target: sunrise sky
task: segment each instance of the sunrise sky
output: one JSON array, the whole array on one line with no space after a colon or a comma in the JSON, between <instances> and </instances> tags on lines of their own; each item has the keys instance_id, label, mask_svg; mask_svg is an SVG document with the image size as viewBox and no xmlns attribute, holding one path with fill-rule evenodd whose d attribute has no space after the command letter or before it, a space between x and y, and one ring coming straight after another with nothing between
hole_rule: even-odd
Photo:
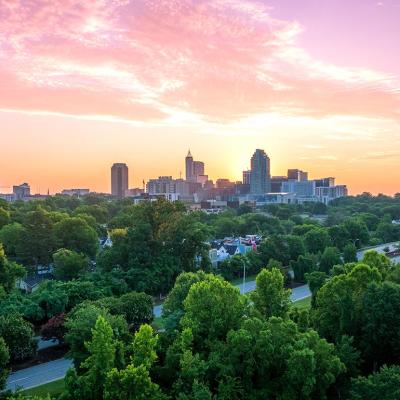
<instances>
[{"instance_id":1,"label":"sunrise sky","mask_svg":"<svg viewBox=\"0 0 400 400\"><path fill-rule=\"evenodd\" d=\"M289 167L308 170L311 177L335 176L338 183L347 183L352 194L364 191L392 193L400 192L400 2L396 0L172 0L0 0L0 187L0 192L7 192L14 183L30 182L33 192L55 192L63 188L86 187L98 191L110 191L110 165L115 162L126 162L130 168L130 187L141 186L142 180L163 175L179 176L184 167L184 158L189 147L195 159L203 160L210 178L241 179L241 171L249 166L249 160L255 148L263 148L270 155L273 175L283 175Z\"/></svg>"}]
</instances>

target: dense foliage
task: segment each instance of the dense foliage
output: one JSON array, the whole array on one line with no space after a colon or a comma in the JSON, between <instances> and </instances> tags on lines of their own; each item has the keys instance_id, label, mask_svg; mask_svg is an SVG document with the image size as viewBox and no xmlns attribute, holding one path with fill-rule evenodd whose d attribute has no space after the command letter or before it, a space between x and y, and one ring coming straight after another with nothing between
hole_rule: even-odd
<instances>
[{"instance_id":1,"label":"dense foliage","mask_svg":"<svg viewBox=\"0 0 400 400\"><path fill-rule=\"evenodd\" d=\"M187 213L183 204L160 201L133 205L130 200L115 201L99 196L86 196L81 199L58 196L43 201L0 203L0 373L0 388L4 383L10 366L35 355L34 329L46 339L56 339L67 347L74 364L66 378L66 388L60 399L173 399L186 400L263 399L280 400L303 399L397 399L400 376L400 267L383 254L367 250L361 258L359 248L400 240L400 225L392 221L400 219L400 197L364 195L337 200L327 207L321 204L271 205L255 212L248 205L213 216L201 212ZM262 238L256 251L235 255L214 266L208 258L209 241L235 235L258 235ZM311 308L299 310L291 301L289 285L308 282L312 294ZM224 279L241 278L245 267L247 275L257 275L255 292L244 295ZM15 287L24 277L37 276L42 269L52 279L42 281L31 294ZM162 318L153 323L153 302L166 295ZM4 394L5 398L20 399L26 396ZM102 247L99 240L108 238L108 244Z\"/></svg>"}]
</instances>

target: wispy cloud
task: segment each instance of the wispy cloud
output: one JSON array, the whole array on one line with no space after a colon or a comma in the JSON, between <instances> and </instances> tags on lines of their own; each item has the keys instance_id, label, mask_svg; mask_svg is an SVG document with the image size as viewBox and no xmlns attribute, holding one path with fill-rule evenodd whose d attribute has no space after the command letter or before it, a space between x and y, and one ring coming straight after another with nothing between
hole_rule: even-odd
<instances>
[{"instance_id":1,"label":"wispy cloud","mask_svg":"<svg viewBox=\"0 0 400 400\"><path fill-rule=\"evenodd\" d=\"M95 0L59 0L49 1L0 0L0 109L7 109L68 114L82 116L102 116L138 121L175 121L183 116L188 119L216 122L225 124L261 114L306 115L315 118L337 115L373 116L400 120L400 98L398 77L365 68L348 68L316 60L296 44L304 28L295 21L280 20L271 16L269 7L258 1L246 0Z\"/></svg>"}]
</instances>

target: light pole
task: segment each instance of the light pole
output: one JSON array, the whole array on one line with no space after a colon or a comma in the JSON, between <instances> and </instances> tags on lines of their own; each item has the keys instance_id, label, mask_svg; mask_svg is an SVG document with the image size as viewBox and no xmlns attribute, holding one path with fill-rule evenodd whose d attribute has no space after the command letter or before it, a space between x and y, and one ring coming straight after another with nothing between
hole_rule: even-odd
<instances>
[{"instance_id":1,"label":"light pole","mask_svg":"<svg viewBox=\"0 0 400 400\"><path fill-rule=\"evenodd\" d=\"M242 294L246 293L245 292L245 288L246 274L246 263L244 259L242 260L243 266L243 277L242 290Z\"/></svg>"}]
</instances>

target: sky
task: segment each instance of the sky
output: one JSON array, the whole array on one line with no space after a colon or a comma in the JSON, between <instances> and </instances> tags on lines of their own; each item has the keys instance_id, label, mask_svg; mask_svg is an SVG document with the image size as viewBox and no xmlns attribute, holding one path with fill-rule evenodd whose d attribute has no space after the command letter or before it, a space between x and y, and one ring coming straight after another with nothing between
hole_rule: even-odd
<instances>
[{"instance_id":1,"label":"sky","mask_svg":"<svg viewBox=\"0 0 400 400\"><path fill-rule=\"evenodd\" d=\"M255 148L263 148L271 159L272 175L283 175L289 167L307 170L311 177L335 176L337 183L347 184L351 194L365 192L394 194L400 190L400 0L66 0L0 0L0 192L7 192L14 183L30 182L33 192L56 192L62 189L82 187L101 192L110 192L110 167L115 162L126 162L130 169L130 187L141 186L142 181L162 175L184 175L184 159L189 147L195 159L205 161L206 171L213 180L219 177L239 180Z\"/></svg>"}]
</instances>

